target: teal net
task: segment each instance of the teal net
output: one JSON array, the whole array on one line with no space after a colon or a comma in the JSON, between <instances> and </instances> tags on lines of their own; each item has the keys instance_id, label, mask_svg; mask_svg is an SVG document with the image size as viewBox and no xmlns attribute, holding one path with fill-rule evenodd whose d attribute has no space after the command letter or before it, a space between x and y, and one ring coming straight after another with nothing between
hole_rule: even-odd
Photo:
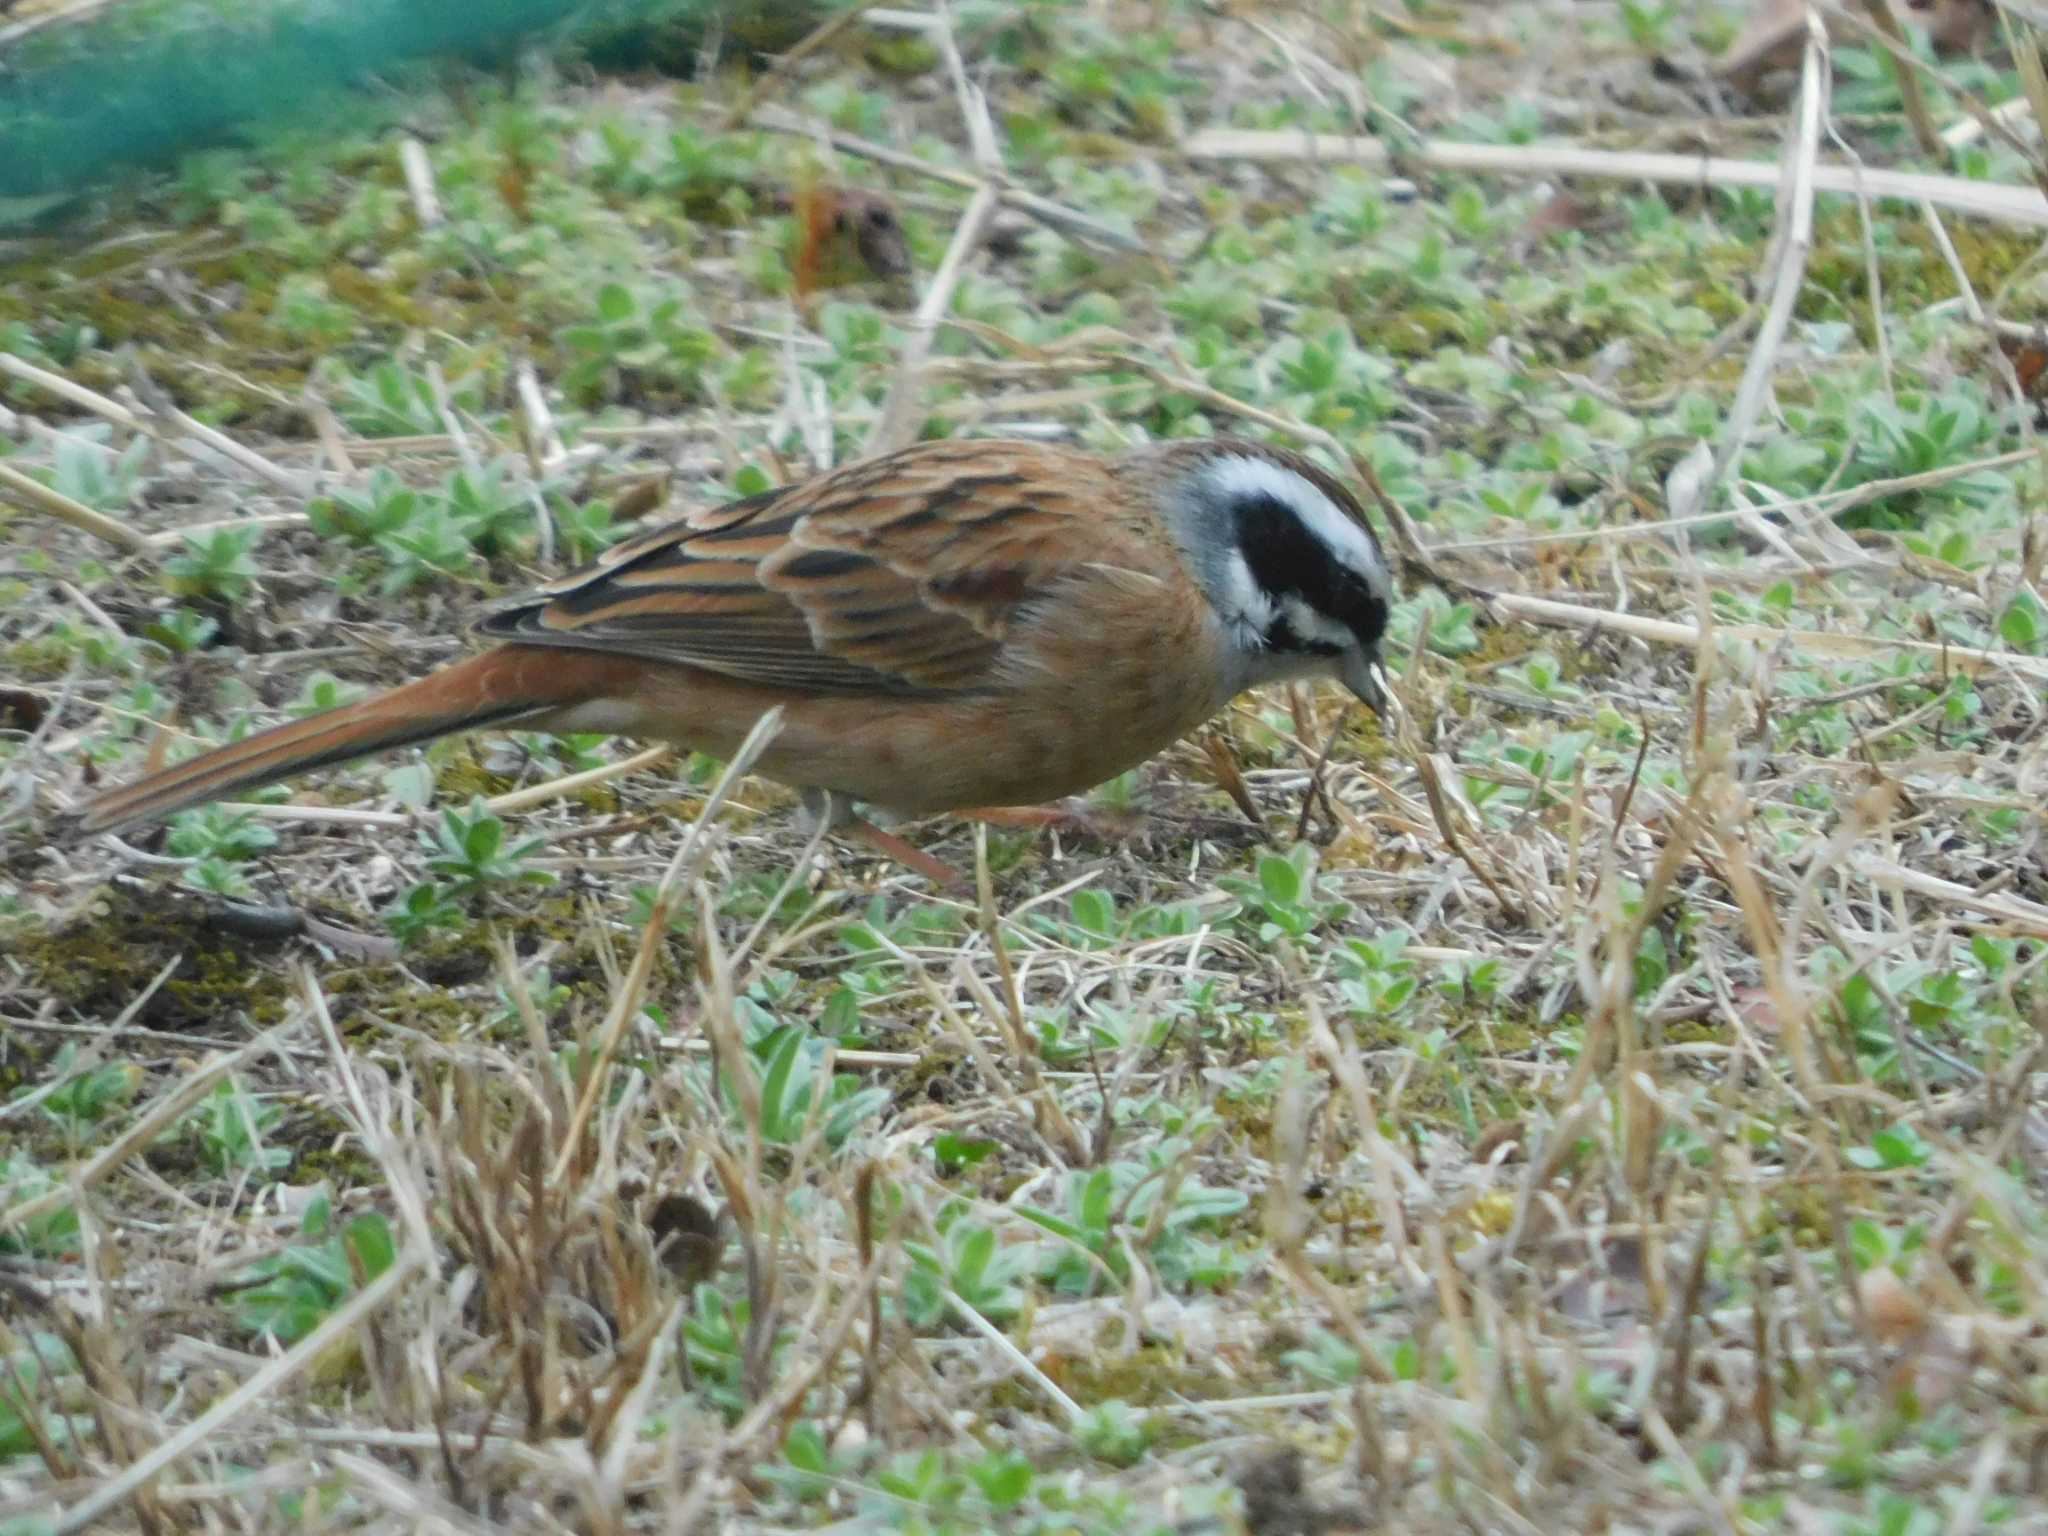
<instances>
[{"instance_id":1,"label":"teal net","mask_svg":"<svg viewBox=\"0 0 2048 1536\"><path fill-rule=\"evenodd\" d=\"M168 164L185 151L232 141L265 123L318 121L318 113L349 110L349 91L434 62L503 63L530 47L594 42L614 49L638 30L685 24L718 6L718 0L130 0L40 28L0 13L0 198L22 199L69 193L122 168Z\"/></svg>"}]
</instances>

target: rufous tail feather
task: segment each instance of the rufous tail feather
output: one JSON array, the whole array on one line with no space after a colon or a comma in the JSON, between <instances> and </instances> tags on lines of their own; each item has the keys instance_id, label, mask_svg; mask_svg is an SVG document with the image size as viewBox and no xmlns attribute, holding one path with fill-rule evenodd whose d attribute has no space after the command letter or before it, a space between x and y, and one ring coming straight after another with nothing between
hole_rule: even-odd
<instances>
[{"instance_id":1,"label":"rufous tail feather","mask_svg":"<svg viewBox=\"0 0 2048 1536\"><path fill-rule=\"evenodd\" d=\"M593 696L599 668L580 666L557 652L503 645L395 689L316 716L283 724L161 769L95 798L84 809L80 830L89 835L168 816L186 808L256 788L318 768L334 766L378 752L528 717L538 717Z\"/></svg>"}]
</instances>

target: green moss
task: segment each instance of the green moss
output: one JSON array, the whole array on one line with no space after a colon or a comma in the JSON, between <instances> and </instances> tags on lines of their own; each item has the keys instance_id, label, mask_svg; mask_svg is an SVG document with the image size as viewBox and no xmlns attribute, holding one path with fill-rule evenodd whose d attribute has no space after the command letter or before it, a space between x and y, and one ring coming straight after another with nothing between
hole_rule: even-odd
<instances>
[{"instance_id":1,"label":"green moss","mask_svg":"<svg viewBox=\"0 0 2048 1536\"><path fill-rule=\"evenodd\" d=\"M28 682L58 680L69 670L75 655L74 647L66 640L52 635L19 642L0 652L0 673Z\"/></svg>"},{"instance_id":2,"label":"green moss","mask_svg":"<svg viewBox=\"0 0 2048 1536\"><path fill-rule=\"evenodd\" d=\"M1508 1120L1527 1112L1542 1101L1542 1078L1497 1070L1499 1060L1528 1058L1556 1031L1544 1028L1531 1011L1490 1001L1452 1007L1434 1022L1449 1042L1432 1059L1418 1060L1405 1079L1400 1099L1392 1109L1400 1125L1423 1124L1448 1133L1468 1134L1491 1122ZM1416 1043L1412 1028L1359 1018L1354 1023L1362 1050L1412 1050Z\"/></svg>"},{"instance_id":3,"label":"green moss","mask_svg":"<svg viewBox=\"0 0 2048 1536\"><path fill-rule=\"evenodd\" d=\"M906 79L929 73L940 66L940 52L920 34L877 32L866 41L861 55L871 67L884 76Z\"/></svg>"},{"instance_id":4,"label":"green moss","mask_svg":"<svg viewBox=\"0 0 2048 1536\"><path fill-rule=\"evenodd\" d=\"M327 1181L337 1189L378 1188L386 1182L381 1168L354 1138L338 1135L340 1124L327 1116L299 1118L272 1134L272 1143L290 1147L295 1157L290 1167L290 1182L303 1186Z\"/></svg>"},{"instance_id":5,"label":"green moss","mask_svg":"<svg viewBox=\"0 0 2048 1536\"><path fill-rule=\"evenodd\" d=\"M489 799L517 787L515 781L506 775L489 770L479 760L467 742L435 766L435 794L437 803L454 807L467 806L476 796Z\"/></svg>"},{"instance_id":6,"label":"green moss","mask_svg":"<svg viewBox=\"0 0 2048 1536\"><path fill-rule=\"evenodd\" d=\"M520 888L457 929L435 932L407 947L402 965L368 964L330 973L323 980L343 1028L363 1013L390 1020L430 1038L449 1040L474 1033L496 1011L497 937L502 934L522 957L546 950L554 983L569 986L581 996L587 1012L601 1014L611 995L599 954L599 937L577 891ZM657 978L671 961L657 961Z\"/></svg>"},{"instance_id":7,"label":"green moss","mask_svg":"<svg viewBox=\"0 0 2048 1536\"><path fill-rule=\"evenodd\" d=\"M449 986L478 982L489 973L493 958L488 935L481 924L452 935L440 935L405 952L403 969L387 964L370 964L322 976L337 1023L346 1034L366 1028L365 1014L390 1019L434 1038L451 1038L475 1023L478 1003L447 990Z\"/></svg>"},{"instance_id":8,"label":"green moss","mask_svg":"<svg viewBox=\"0 0 2048 1536\"><path fill-rule=\"evenodd\" d=\"M1810 1251L1832 1247L1835 1216L1826 1191L1816 1184L1788 1182L1774 1190L1772 1199L1760 1209L1755 1230L1759 1251L1767 1254L1786 1244Z\"/></svg>"},{"instance_id":9,"label":"green moss","mask_svg":"<svg viewBox=\"0 0 2048 1536\"><path fill-rule=\"evenodd\" d=\"M1860 215L1852 205L1819 214L1798 313L1802 319L1836 319L1854 325L1864 345L1871 345L1870 280ZM1877 268L1887 313L1920 309L1958 294L1954 274L1932 231L1920 219L1887 220L1879 231ZM2040 242L2023 231L1999 228L1975 220L1951 219L1944 221L1960 267L1979 297L1988 300L2037 250Z\"/></svg>"},{"instance_id":10,"label":"green moss","mask_svg":"<svg viewBox=\"0 0 2048 1536\"><path fill-rule=\"evenodd\" d=\"M1667 1026L1661 1031L1666 1044L1712 1043L1725 1044L1729 1039L1728 1026L1709 1018L1681 1021Z\"/></svg>"},{"instance_id":11,"label":"green moss","mask_svg":"<svg viewBox=\"0 0 2048 1536\"><path fill-rule=\"evenodd\" d=\"M291 989L274 961L283 944L260 944L224 933L211 918L208 902L190 893L123 885L105 887L82 916L51 932L21 936L14 950L30 979L64 1009L90 1017L112 1017L132 1005L163 966L177 958L177 967L135 1017L147 1027L184 1032L223 1031L228 1021L242 1019L266 1026L283 1018Z\"/></svg>"},{"instance_id":12,"label":"green moss","mask_svg":"<svg viewBox=\"0 0 2048 1536\"><path fill-rule=\"evenodd\" d=\"M1351 758L1368 771L1378 773L1390 759L1399 761L1401 749L1398 740L1388 735L1379 717L1369 710L1360 709L1353 712L1348 721L1344 736Z\"/></svg>"},{"instance_id":13,"label":"green moss","mask_svg":"<svg viewBox=\"0 0 2048 1536\"><path fill-rule=\"evenodd\" d=\"M178 889L123 886L106 887L82 916L51 932L28 926L9 935L9 946L32 982L65 1010L87 1017L109 1018L128 1008L166 962L181 956L177 968L136 1017L148 1027L181 1032L222 1032L225 1021L244 1018L260 1026L278 1022L288 1009L293 990L283 963L297 941L254 942L221 932L208 899ZM555 981L572 986L603 978L592 927L577 893L524 891L457 931L435 935L406 951L403 965L371 963L323 972L323 986L344 1033L361 1026L365 1015L391 1020L430 1037L449 1039L472 1031L497 1004L460 991L489 985L496 971L494 932L504 931L522 955L548 948Z\"/></svg>"},{"instance_id":14,"label":"green moss","mask_svg":"<svg viewBox=\"0 0 2048 1536\"><path fill-rule=\"evenodd\" d=\"M1047 1374L1075 1400L1085 1405L1118 1399L1139 1408L1184 1401L1223 1398L1243 1393L1241 1378L1190 1360L1165 1344L1148 1344L1126 1354L1116 1350L1125 1323L1115 1320L1104 1322L1100 1349L1092 1355L1068 1354L1047 1363ZM1015 1378L992 1392L989 1403L995 1408L1012 1407L1035 1415L1043 1409L1043 1400L1032 1387Z\"/></svg>"},{"instance_id":15,"label":"green moss","mask_svg":"<svg viewBox=\"0 0 2048 1536\"><path fill-rule=\"evenodd\" d=\"M329 292L360 312L398 325L415 327L430 324L431 318L422 304L395 286L372 277L355 266L338 262L327 266L324 275Z\"/></svg>"}]
</instances>

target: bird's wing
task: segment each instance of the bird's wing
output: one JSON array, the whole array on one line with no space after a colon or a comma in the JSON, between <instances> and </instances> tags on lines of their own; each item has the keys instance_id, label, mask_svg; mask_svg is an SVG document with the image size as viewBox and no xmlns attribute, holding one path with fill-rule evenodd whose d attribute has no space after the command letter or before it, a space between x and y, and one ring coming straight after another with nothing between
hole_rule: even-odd
<instances>
[{"instance_id":1,"label":"bird's wing","mask_svg":"<svg viewBox=\"0 0 2048 1536\"><path fill-rule=\"evenodd\" d=\"M1158 559L1131 538L1126 520L1109 515L1121 492L1109 464L1077 450L1037 443L935 442L833 470L796 486L697 512L618 545L595 562L484 618L481 632L506 641L593 649L693 666L761 685L811 692L907 694L969 690L986 685L1020 609L1072 572Z\"/></svg>"}]
</instances>

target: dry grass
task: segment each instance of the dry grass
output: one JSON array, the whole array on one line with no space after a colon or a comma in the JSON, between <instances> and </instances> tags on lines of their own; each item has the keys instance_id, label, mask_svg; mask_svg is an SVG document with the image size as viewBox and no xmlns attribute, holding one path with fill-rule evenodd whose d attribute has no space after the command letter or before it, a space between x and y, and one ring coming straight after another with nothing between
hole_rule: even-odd
<instances>
[{"instance_id":1,"label":"dry grass","mask_svg":"<svg viewBox=\"0 0 2048 1536\"><path fill-rule=\"evenodd\" d=\"M1506 209L1470 239L1473 289L1369 262L1413 245L1470 185L1429 186L1360 235L1337 168L1183 160L1170 139L1287 99L1328 132L1399 109L1434 134L1526 101L1612 139L1705 99L1659 78L1617 20L1567 50L1550 7L1507 5L1419 18L1333 6L1256 27L1171 6L1061 9L1013 28L961 11L957 38L882 12L793 62L771 90L944 165L893 169L931 285L884 348L762 286L766 201L728 228L716 196L605 171L600 122L713 132L748 86L542 83L434 136L375 140L349 173L399 209L369 232L419 387L372 431L317 353L364 371L356 342L240 343L213 303L252 295L269 246L146 188L75 255L23 247L0 262L0 302L184 304L209 344L6 356L7 548L1 565L0 881L0 1530L410 1530L2048 1532L2043 1064L2048 706L2021 621L2047 558L2031 397L1990 337L2048 311L1996 234L1948 223L1917 268L1918 214L1803 215L1796 239L1746 205L1488 186ZM76 846L58 833L89 785L294 697L316 667L374 684L446 656L474 597L571 559L569 508L787 466L905 431L919 401L946 430L1164 431L1203 413L1368 457L1442 573L1499 603L1412 602L1385 732L1313 689L1242 700L1221 725L1228 753L1185 742L1102 802L1144 812L1128 840L919 830L980 884L964 901L798 831L783 793L701 761L480 741L427 754L428 780L351 768L231 826ZM757 345L771 372L676 379L620 353L583 391L549 338L623 253L665 270L672 241L723 359ZM306 499L501 465L518 521L475 560L384 592L398 555L306 526ZM1728 129L1809 185L1821 132L1857 133L1861 155L1911 153L1903 105L1842 124L1816 47L1785 110ZM1982 376L1994 430L1871 469L1863 405ZM1278 344L1335 312L1389 371L1380 415ZM451 871L438 811L478 798L507 825L502 866ZM1718 493L1666 449L1688 390L1733 430ZM418 259L440 228L509 254L459 296ZM1715 308L1718 341L1675 310L1600 306L1622 270ZM192 559L186 532L260 527L245 571ZM1072 156L988 185L992 153L1060 133ZM552 247L532 233L607 174L604 214ZM1054 67L1118 46L1114 139L1094 81ZM1155 109L1142 84L1162 58L1202 87ZM1839 460L1803 482L1769 455L1824 440ZM414 886L446 906L412 932L387 917ZM800 138L749 163L772 180L815 146ZM1558 290L1488 341L1532 277ZM165 632L173 608L215 623L210 644ZM1483 497L1510 482L1546 491L1548 511ZM224 238L246 240L242 278L209 263ZM1169 269L1131 263L1126 219ZM1119 313L1065 318L1099 291Z\"/></svg>"}]
</instances>

